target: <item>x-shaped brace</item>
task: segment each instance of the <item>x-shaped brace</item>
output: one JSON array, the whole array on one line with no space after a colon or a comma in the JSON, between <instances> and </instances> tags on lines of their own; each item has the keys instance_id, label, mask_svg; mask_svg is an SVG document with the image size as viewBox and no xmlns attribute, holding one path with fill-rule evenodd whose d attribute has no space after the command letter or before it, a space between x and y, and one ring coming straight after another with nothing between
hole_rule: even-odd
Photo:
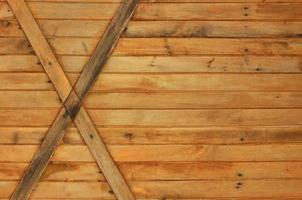
<instances>
[{"instance_id":1,"label":"x-shaped brace","mask_svg":"<svg viewBox=\"0 0 302 200\"><path fill-rule=\"evenodd\" d=\"M54 86L60 98L64 103L55 120L49 129L40 147L35 154L23 177L11 197L11 200L23 200L28 199L32 190L46 168L55 149L62 139L67 128L73 121L79 131L101 170L116 196L120 200L134 200L135 198L113 160L92 121L88 114L82 106L83 99L97 78L102 68L110 56L120 36L126 27L140 0L123 0L120 6L87 64L85 66L79 78L74 87L70 83L53 51L44 37L41 31L24 0L7 0L28 39L32 46L44 69Z\"/></svg>"}]
</instances>

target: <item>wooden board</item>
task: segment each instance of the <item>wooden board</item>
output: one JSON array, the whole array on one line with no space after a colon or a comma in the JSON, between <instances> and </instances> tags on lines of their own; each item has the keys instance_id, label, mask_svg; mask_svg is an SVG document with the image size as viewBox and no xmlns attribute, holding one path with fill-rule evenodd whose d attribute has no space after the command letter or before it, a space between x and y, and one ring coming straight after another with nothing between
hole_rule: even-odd
<instances>
[{"instance_id":1,"label":"wooden board","mask_svg":"<svg viewBox=\"0 0 302 200\"><path fill-rule=\"evenodd\" d=\"M255 180L272 179L276 180L295 179L301 179L302 175L300 168L301 168L302 164L301 162L257 162L253 163L249 162L119 162L118 165L126 179L133 181L144 181L185 180L231 180L238 181ZM42 181L61 181L70 182L81 181L85 182L92 181L105 181L105 179L95 163L81 162L51 162L41 178ZM0 181L11 181L20 179L28 163L0 163Z\"/></svg>"},{"instance_id":2,"label":"wooden board","mask_svg":"<svg viewBox=\"0 0 302 200\"><path fill-rule=\"evenodd\" d=\"M300 152L302 149L302 144L275 144L273 145L108 145L109 150L115 161L131 162L144 161L268 161L302 161L302 156ZM0 145L0 162L29 162L38 146L36 145ZM94 160L86 146L80 145L62 145L64 146L59 146L53 157L53 161L93 162Z\"/></svg>"},{"instance_id":3,"label":"wooden board","mask_svg":"<svg viewBox=\"0 0 302 200\"><path fill-rule=\"evenodd\" d=\"M170 74L166 75L162 74L105 74L99 77L91 91L130 92L173 91L225 91L301 91L302 86L301 77L302 79L302 74L240 74L197 74ZM36 90L40 91L45 90L53 90L53 87L46 75L43 73L0 73L0 90ZM71 73L73 74L67 74L73 85L78 78L78 74Z\"/></svg>"},{"instance_id":4,"label":"wooden board","mask_svg":"<svg viewBox=\"0 0 302 200\"><path fill-rule=\"evenodd\" d=\"M244 198L248 196L256 198L300 197L301 193L299 189L301 186L301 180L262 180L258 181L248 181L241 183L239 189L237 189L237 181L173 181L151 182L144 181L131 183L131 187L138 198L148 199L157 198L159 199L165 196L169 195L170 198L174 199L181 198L179 199L200 197L209 198L215 198L224 195L227 197L239 197ZM77 183L77 182L68 183L56 182L41 182L33 194L33 198L63 198L68 195L71 198L85 198L96 199L98 198L113 199L112 195L108 191L109 189L107 185L96 182ZM0 182L2 186L0 192L1 197L6 198L9 196L9 192L14 188L15 182ZM59 188L65 187L63 191ZM215 189L220 186L219 190ZM203 184L203 188L199 186ZM288 185L288 187L284 187L284 185Z\"/></svg>"},{"instance_id":5,"label":"wooden board","mask_svg":"<svg viewBox=\"0 0 302 200\"><path fill-rule=\"evenodd\" d=\"M171 92L167 93L163 92L122 93L90 92L84 104L85 108L94 109L144 109L148 108L153 109L177 109L190 108L194 109L203 108L302 108L302 92L298 91L286 92L233 92L214 91L212 92L186 92L186 94L179 92ZM0 108L59 108L61 105L61 101L57 98L57 94L53 91L0 91Z\"/></svg>"},{"instance_id":6,"label":"wooden board","mask_svg":"<svg viewBox=\"0 0 302 200\"><path fill-rule=\"evenodd\" d=\"M119 144L123 145L142 144L218 144L249 144L298 143L302 143L302 135L301 126L281 126L247 127L211 127L189 128L145 128L131 128L127 127L113 128L107 128L99 127L98 129L101 136L106 144ZM42 127L0 127L0 144L40 144L47 130L46 128ZM63 144L85 144L75 128L69 128L63 139Z\"/></svg>"},{"instance_id":7,"label":"wooden board","mask_svg":"<svg viewBox=\"0 0 302 200\"><path fill-rule=\"evenodd\" d=\"M134 55L138 56L147 55L291 55L302 55L302 39L298 38L284 39L226 39L200 38L132 38L122 38L113 53L113 55ZM97 43L98 39L92 38L53 38L48 40L50 44L57 54L62 55L91 55ZM33 51L29 44L25 38L0 38L0 44L8 47L6 48L0 48L0 54L33 54ZM228 46L228 48L224 48L222 47Z\"/></svg>"},{"instance_id":8,"label":"wooden board","mask_svg":"<svg viewBox=\"0 0 302 200\"><path fill-rule=\"evenodd\" d=\"M285 4L275 3L243 3L245 4L237 3L180 3L173 5L170 3L141 3L134 17L134 20L220 20L235 20L274 19L282 20L287 19L301 19L302 15L301 9L302 5L301 3L289 3ZM34 16L39 19L111 19L119 4L102 4L92 3L88 4L82 3L64 3L42 2L29 2L28 4ZM0 15L0 19L12 19L14 14L3 9ZM1 7L9 8L8 6L1 2ZM69 10L69 13L64 11Z\"/></svg>"},{"instance_id":9,"label":"wooden board","mask_svg":"<svg viewBox=\"0 0 302 200\"><path fill-rule=\"evenodd\" d=\"M144 37L144 38L148 37L152 38L157 37L217 37L221 38L230 37L235 37L252 38L257 37L261 38L268 37L295 37L299 38L301 35L301 22L297 21L282 22L276 21L265 21L261 22L257 21L253 22L249 21L240 22L242 21L132 21L122 36L127 38ZM58 20L44 20L46 19L37 21L43 32L47 38L56 37L98 37L102 35L109 21L99 20L68 20L64 19ZM24 35L15 19L1 22L0 36L13 37L21 37Z\"/></svg>"},{"instance_id":10,"label":"wooden board","mask_svg":"<svg viewBox=\"0 0 302 200\"><path fill-rule=\"evenodd\" d=\"M134 126L171 127L189 127L222 126L238 125L243 126L255 126L298 125L302 125L300 118L302 115L302 109L203 109L191 109L171 110L129 109L117 109L113 110L103 109L98 110L88 110L89 114L94 122L95 125L102 126ZM19 109L10 110L3 109L0 114L0 126L48 126L53 122L53 118L57 115L57 110L49 109L23 110L21 113Z\"/></svg>"},{"instance_id":11,"label":"wooden board","mask_svg":"<svg viewBox=\"0 0 302 200\"><path fill-rule=\"evenodd\" d=\"M298 56L256 56L245 55L241 56L138 56L115 56L111 57L103 69L103 73L194 73L257 73L301 73L302 71L301 64L302 58ZM44 72L36 56L32 55L0 55L0 72ZM64 72L80 72L89 58L88 56L58 56L59 60L63 63Z\"/></svg>"}]
</instances>

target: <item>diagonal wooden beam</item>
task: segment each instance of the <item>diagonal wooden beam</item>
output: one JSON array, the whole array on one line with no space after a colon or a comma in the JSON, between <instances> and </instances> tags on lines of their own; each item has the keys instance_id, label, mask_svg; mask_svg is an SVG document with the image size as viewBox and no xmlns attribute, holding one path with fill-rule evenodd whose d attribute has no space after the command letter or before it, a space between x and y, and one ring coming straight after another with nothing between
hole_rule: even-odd
<instances>
[{"instance_id":1,"label":"diagonal wooden beam","mask_svg":"<svg viewBox=\"0 0 302 200\"><path fill-rule=\"evenodd\" d=\"M71 122L74 121L81 134L112 189L118 199L125 200L133 200L135 199L129 188L110 155L104 143L100 137L88 114L81 105L82 101L108 59L114 47L136 8L138 4L138 0L124 0L118 10L107 29L88 63L86 64L82 73L73 89L69 81L56 57L43 35L26 4L23 0L8 0L9 4L37 55L43 67L48 75L64 104L54 122L49 129L48 133L42 143L41 146L35 154L33 159L13 194L10 199L17 200L28 199L33 188L39 179L46 167L56 147L64 135L66 129Z\"/></svg>"}]
</instances>

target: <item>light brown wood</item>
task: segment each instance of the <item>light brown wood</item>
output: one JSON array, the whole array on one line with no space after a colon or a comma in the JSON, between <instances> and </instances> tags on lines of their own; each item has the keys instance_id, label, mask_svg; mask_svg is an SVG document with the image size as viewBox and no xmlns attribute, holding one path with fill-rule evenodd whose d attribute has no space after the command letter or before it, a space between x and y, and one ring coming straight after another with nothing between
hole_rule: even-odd
<instances>
[{"instance_id":1,"label":"light brown wood","mask_svg":"<svg viewBox=\"0 0 302 200\"><path fill-rule=\"evenodd\" d=\"M301 154L302 130L301 119L301 32L301 0L142 0L137 12L124 33L113 55L103 69L101 75L83 103L96 129L95 133L101 137L112 153L118 167L139 200L302 200L301 185ZM62 105L42 66L5 0L0 0L0 196L0 200L7 200L48 130ZM76 83L80 73L92 54L121 0L25 0L33 12L35 19L72 85ZM116 199L75 125L71 125L60 142L53 159L43 175L32 200L85 200Z\"/></svg>"},{"instance_id":2,"label":"light brown wood","mask_svg":"<svg viewBox=\"0 0 302 200\"><path fill-rule=\"evenodd\" d=\"M131 37L135 38L140 37L224 37L245 37L249 38L258 37L262 38L265 37L300 37L301 29L301 22L289 21L287 23L275 21L265 21L261 22L255 21L246 21L242 22L238 21L132 21L122 36L123 37ZM37 20L38 23L42 31L46 38L57 37L101 37L110 21L96 20L51 20ZM11 37L24 37L24 35L18 24L15 20L9 20L0 22L0 36Z\"/></svg>"},{"instance_id":3,"label":"light brown wood","mask_svg":"<svg viewBox=\"0 0 302 200\"><path fill-rule=\"evenodd\" d=\"M215 161L223 161L227 162L232 161L249 161L254 162L263 161L267 162L274 161L301 161L302 157L301 153L302 148L302 144L265 144L261 145L257 144L252 144L250 145L108 145L108 148L115 161L121 162L160 161L166 162L167 161ZM0 145L0 162L29 162L39 145ZM94 161L86 145L63 145L58 147L58 149L55 153L52 160L57 161L90 162Z\"/></svg>"},{"instance_id":4,"label":"light brown wood","mask_svg":"<svg viewBox=\"0 0 302 200\"><path fill-rule=\"evenodd\" d=\"M107 128L99 127L98 131L106 144L119 144L123 145L130 144L206 144L246 144L291 143L301 143L302 141L301 126L267 126L265 127L211 127L189 128L130 128L126 127L114 128ZM0 130L0 144L40 144L42 140L47 132L47 128L39 127L2 127ZM69 128L63 139L63 144L84 144L83 140L78 132L76 128Z\"/></svg>"},{"instance_id":5,"label":"light brown wood","mask_svg":"<svg viewBox=\"0 0 302 200\"><path fill-rule=\"evenodd\" d=\"M238 186L238 182L234 181L224 181L226 182L214 181L210 182L206 181L188 181L172 182L168 181L164 182L133 182L132 186L137 194L138 198L146 198L150 196L153 198L160 198L163 196L168 195L172 198L197 198L201 197L205 198L209 197L214 198L222 196L231 197L239 197L244 198L248 196L251 197L259 198L276 197L274 198L283 197L300 197L301 193L298 188L300 187L301 180L288 180L286 181L253 181L239 182L239 188ZM284 187L285 184L289 187Z\"/></svg>"},{"instance_id":6,"label":"light brown wood","mask_svg":"<svg viewBox=\"0 0 302 200\"><path fill-rule=\"evenodd\" d=\"M281 20L290 19L301 19L302 15L301 8L302 4L301 3L221 3L175 3L175 5L168 3L141 3L134 17L135 20L237 20L266 19L264 20L273 19ZM117 3L92 3L88 4L82 3L71 3L35 2L28 2L29 7L35 17L41 19L103 19L110 20L119 4ZM13 15L5 10L0 13L0 19L7 18L12 19ZM5 3L1 2L1 6L3 7ZM69 10L69 13L64 11Z\"/></svg>"},{"instance_id":7,"label":"light brown wood","mask_svg":"<svg viewBox=\"0 0 302 200\"><path fill-rule=\"evenodd\" d=\"M93 125L89 116L81 106L80 102L91 86L100 72L100 69L106 62L112 51L120 35L126 26L134 11L139 1L126 1L122 3L97 48L86 66L75 87L77 94L73 91L70 84L54 54L46 41L24 1L19 1L9 0L8 3L12 8L19 22L24 30L40 61L47 74L52 81L62 101L66 101L51 127L42 144L40 150L35 153L34 158L10 199L28 199L34 186L45 169L58 143L62 138L67 127L75 117L75 122L85 141L103 173L116 195L118 199L130 200L135 198L123 178L118 169L115 165L103 142L97 133L96 129ZM76 117L78 112L82 113Z\"/></svg>"},{"instance_id":8,"label":"light brown wood","mask_svg":"<svg viewBox=\"0 0 302 200\"><path fill-rule=\"evenodd\" d=\"M296 56L302 54L302 38L283 38L279 39L273 38L256 39L246 38L248 39L199 38L122 38L119 42L112 55L134 56L153 55L211 55L280 55ZM58 38L57 37L48 40L51 46L58 55L80 55L84 56L91 55L98 41L96 38ZM8 47L6 48L0 48L0 54L33 54L33 50L28 44L25 38L0 38L0 44ZM226 46L229 48L222 48Z\"/></svg>"},{"instance_id":9,"label":"light brown wood","mask_svg":"<svg viewBox=\"0 0 302 200\"><path fill-rule=\"evenodd\" d=\"M88 110L89 114L95 125L101 126L120 127L128 126L133 127L186 127L228 126L266 126L301 125L302 109L175 109L177 110L163 109L158 110L150 109L101 109L97 110ZM19 109L5 109L0 111L0 126L32 126L37 127L50 125L57 114L57 109L36 109L32 110L24 109L21 113Z\"/></svg>"},{"instance_id":10,"label":"light brown wood","mask_svg":"<svg viewBox=\"0 0 302 200\"><path fill-rule=\"evenodd\" d=\"M157 182L139 181L131 182L131 186L138 198L147 199L160 199L164 196L170 195L168 197L174 199L203 198L209 198L230 197L235 198L240 196L243 200L247 197L259 198L261 199L272 198L279 199L279 197L289 199L301 196L301 191L300 189L302 180L253 180L240 182L239 189L237 189L238 181L165 181ZM109 190L108 185L104 183L94 182L88 182L84 183L78 182L65 183L59 182L41 182L33 194L33 198L65 198L65 196L69 196L70 198L107 199L113 199L113 195L108 192ZM0 190L0 196L4 198L8 197L9 193L13 188L17 182L0 182L2 186ZM284 187L285 184L289 187ZM221 189L217 190L218 186Z\"/></svg>"},{"instance_id":11,"label":"light brown wood","mask_svg":"<svg viewBox=\"0 0 302 200\"><path fill-rule=\"evenodd\" d=\"M250 1L244 0L205 0L141 0L141 2L166 2L177 3L197 2L264 2L261 0L248 0ZM104 3L118 3L122 1L120 0L27 0L24 2L31 2L29 1L36 2L34 1L41 2L45 1L50 2L80 2ZM278 0L281 2L290 2L294 0L292 0ZM269 1L275 2L273 1L279 2L276 0L267 0L267 2L271 2ZM1 1L6 1L4 0L0 0ZM300 0L296 0L294 1L298 1Z\"/></svg>"},{"instance_id":12,"label":"light brown wood","mask_svg":"<svg viewBox=\"0 0 302 200\"><path fill-rule=\"evenodd\" d=\"M219 73L298 73L302 72L301 64L302 58L297 56L253 56L247 55L249 56L141 56L137 57L133 56L114 56L110 58L108 62L104 67L102 71L104 73L126 73L124 72L133 73L184 73L203 72L210 73L210 72ZM42 66L40 65L37 57L33 55L0 55L0 72L42 72L43 70ZM65 72L80 72L89 58L88 56L58 56L58 59L62 62L63 68Z\"/></svg>"},{"instance_id":13,"label":"light brown wood","mask_svg":"<svg viewBox=\"0 0 302 200\"><path fill-rule=\"evenodd\" d=\"M100 200L97 198L75 198L69 199L71 198L66 198L66 200ZM194 200L196 199L180 198L167 198L167 200ZM235 199L233 198L218 197L215 199L222 200L233 200ZM276 200L276 198L261 198L261 200ZM211 200L214 198L201 198L198 200ZM299 197L293 198L292 197L289 199L294 200L301 200L302 198L297 198ZM48 200L62 200L59 198L48 198ZM282 197L277 199L283 200L287 200L290 198ZM243 198L246 200L253 200L256 198ZM41 198L30 198L33 200L41 200ZM161 198L152 198L152 200L161 200ZM144 198L139 198L139 200L147 200ZM0 198L2 200L8 200L5 198ZM237 199L244 199L239 197L240 198L234 198ZM150 198L148 199L150 200Z\"/></svg>"},{"instance_id":14,"label":"light brown wood","mask_svg":"<svg viewBox=\"0 0 302 200\"><path fill-rule=\"evenodd\" d=\"M205 108L286 108L302 108L302 92L298 91L290 92L232 92L214 91L212 92L174 92L164 93L160 92L136 93L114 93L92 92L89 93L87 98L83 104L85 108L92 109L148 109L162 109ZM22 109L27 108L58 108L61 106L61 102L55 91L0 91L0 108L18 108Z\"/></svg>"},{"instance_id":15,"label":"light brown wood","mask_svg":"<svg viewBox=\"0 0 302 200\"><path fill-rule=\"evenodd\" d=\"M150 162L133 162L129 163L125 162L119 162L118 165L125 178L132 181L143 181L150 180L154 181L173 180L232 180L236 181L274 179L302 179L302 174L301 170L302 164L301 162ZM41 178L42 181L64 181L68 182L81 181L104 181L105 179L95 163L59 162L54 162L49 164ZM27 163L0 163L0 181L6 181L19 180L23 172L27 165Z\"/></svg>"},{"instance_id":16,"label":"light brown wood","mask_svg":"<svg viewBox=\"0 0 302 200\"><path fill-rule=\"evenodd\" d=\"M302 74L200 74L196 73L182 74L135 74L104 74L98 78L91 90L93 91L120 92L150 92L154 91L169 92L206 91L301 91L302 86L301 77L302 79ZM36 90L40 91L45 90L54 90L52 85L47 77L44 73L0 73L0 90ZM80 74L67 74L73 85Z\"/></svg>"}]
</instances>

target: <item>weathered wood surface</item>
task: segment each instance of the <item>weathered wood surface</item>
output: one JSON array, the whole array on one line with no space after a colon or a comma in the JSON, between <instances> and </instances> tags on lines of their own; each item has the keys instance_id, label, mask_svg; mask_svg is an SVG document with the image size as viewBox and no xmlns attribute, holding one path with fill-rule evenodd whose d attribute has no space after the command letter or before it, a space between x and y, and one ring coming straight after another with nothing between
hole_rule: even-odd
<instances>
[{"instance_id":1,"label":"weathered wood surface","mask_svg":"<svg viewBox=\"0 0 302 200\"><path fill-rule=\"evenodd\" d=\"M138 93L122 92L116 93L94 92L90 92L88 96L83 104L85 108L92 109L144 109L148 108L153 109L180 109L189 108L193 109L212 108L243 108L302 108L302 91L254 92L249 92L236 91L232 92L228 91L201 92L186 92L185 96L182 92L144 92ZM58 99L55 91L0 91L0 108L26 108L30 109L37 108L59 108L62 102Z\"/></svg>"},{"instance_id":2,"label":"weathered wood surface","mask_svg":"<svg viewBox=\"0 0 302 200\"><path fill-rule=\"evenodd\" d=\"M263 2L267 3L278 2L276 3L287 2L292 2L294 3L301 2L301 0L264 0L266 1L260 0L142 0L139 2L156 3L214 3L212 2L219 3L256 3L258 2L263 3ZM92 3L119 3L123 0L25 0L25 2L70 2L75 3L73 2ZM7 1L5 0L0 0L0 2L3 1Z\"/></svg>"},{"instance_id":3,"label":"weathered wood surface","mask_svg":"<svg viewBox=\"0 0 302 200\"><path fill-rule=\"evenodd\" d=\"M302 19L302 13L301 9L302 5L301 3L218 3L178 3L174 5L170 3L141 3L138 8L137 12L134 16L134 20L245 20L266 19L283 20ZM39 19L98 19L107 20L111 19L115 11L119 5L118 3L103 3L105 4L91 3L87 4L83 3L68 3L38 2L28 2L29 7L35 17ZM0 13L0 19L14 19L13 13L7 10L8 5L1 1L0 6L4 8ZM64 11L69 10L69 13Z\"/></svg>"},{"instance_id":4,"label":"weathered wood surface","mask_svg":"<svg viewBox=\"0 0 302 200\"><path fill-rule=\"evenodd\" d=\"M301 153L302 148L302 144L265 144L261 145L257 144L253 144L249 145L108 145L108 148L115 161L123 162L156 161L218 161L264 161L268 162L273 161L301 161L302 157ZM38 147L38 145L0 145L0 162L29 162L32 158L32 156ZM90 162L94 162L94 159L85 145L63 145L58 147L58 149L55 153L52 160L55 161Z\"/></svg>"},{"instance_id":5,"label":"weathered wood surface","mask_svg":"<svg viewBox=\"0 0 302 200\"><path fill-rule=\"evenodd\" d=\"M93 91L120 92L150 92L155 91L174 92L179 91L183 92L192 91L301 91L302 86L301 77L302 79L302 74L221 74L202 74L198 73L168 74L134 74L130 73L122 74L104 74L98 78L98 79L91 89ZM46 74L42 73L0 73L0 90L36 90L40 91L47 90L55 90L49 80ZM72 73L67 75L72 84L74 84L78 78L79 74Z\"/></svg>"},{"instance_id":6,"label":"weathered wood surface","mask_svg":"<svg viewBox=\"0 0 302 200\"><path fill-rule=\"evenodd\" d=\"M302 69L301 64L302 58L298 56L258 56L246 55L244 56L138 56L114 56L110 58L108 62L104 67L102 71L104 73L211 73L209 72L218 73L301 73ZM33 55L0 55L0 72L43 72L43 71L37 57ZM67 72L80 72L89 58L88 56L58 56L58 59L62 62L64 71Z\"/></svg>"},{"instance_id":7,"label":"weathered wood surface","mask_svg":"<svg viewBox=\"0 0 302 200\"><path fill-rule=\"evenodd\" d=\"M279 126L241 127L234 126L232 127L211 127L189 128L147 128L149 127L135 128L124 127L116 128L107 128L99 127L98 131L105 143L114 145L118 144L122 145L143 144L219 144L249 144L300 143L302 142L302 135L301 126ZM0 127L0 144L40 144L48 129L44 127ZM69 128L63 139L63 143L71 145L76 144L85 144L78 132L76 128Z\"/></svg>"},{"instance_id":8,"label":"weathered wood surface","mask_svg":"<svg viewBox=\"0 0 302 200\"><path fill-rule=\"evenodd\" d=\"M300 118L302 117L302 109L295 108L291 109L283 109L278 109L178 109L174 110L160 109L161 110L153 109L104 109L90 110L88 111L95 125L100 126L123 127L121 126L140 127L190 127L223 126L271 126L294 125L302 125ZM44 126L48 126L52 124L53 120L57 114L57 109L39 109L31 110L25 109L20 112L20 109L5 109L0 111L0 126L32 126L37 127Z\"/></svg>"},{"instance_id":9,"label":"weathered wood surface","mask_svg":"<svg viewBox=\"0 0 302 200\"><path fill-rule=\"evenodd\" d=\"M168 195L171 199L198 198L213 198L220 197L223 195L227 197L240 197L244 199L247 197L260 198L297 197L301 196L301 180L251 180L247 181L241 182L238 187L238 181L160 181L156 182L140 181L130 182L132 188L136 196L140 199L160 199ZM86 198L91 199L96 198L107 199L114 199L106 183L94 182L79 183L75 182L61 183L63 182L41 182L33 194L33 198L63 198L68 195L71 198ZM16 182L0 182L2 186L0 190L0 194L3 198L7 197L16 184ZM216 190L219 186L220 190ZM289 187L284 187L285 185Z\"/></svg>"},{"instance_id":10,"label":"weathered wood surface","mask_svg":"<svg viewBox=\"0 0 302 200\"><path fill-rule=\"evenodd\" d=\"M302 54L302 38L296 38L284 39L268 38L259 39L251 38L246 39L204 38L122 38L117 45L116 49L114 50L113 55L120 55L127 56L134 55L138 56L147 55L204 55L281 55L295 56ZM48 40L50 44L57 54L62 55L74 55L83 56L91 55L97 43L98 39L94 38L74 38L56 37ZM33 50L25 38L0 38L0 44L6 46L7 48L0 48L0 54L7 54L11 55L18 54L33 54ZM228 49L223 47L228 46Z\"/></svg>"},{"instance_id":11,"label":"weathered wood surface","mask_svg":"<svg viewBox=\"0 0 302 200\"><path fill-rule=\"evenodd\" d=\"M297 21L282 22L276 21L264 21L260 22L258 21L254 22L246 21L243 22L239 21L132 21L122 36L126 38L145 37L195 37L231 37L235 38L240 37L245 38L252 38L257 37L261 38L268 37L301 37L301 22ZM37 20L38 23L46 38L59 37L100 37L104 32L109 21L99 20L66 20L63 19L59 20ZM24 37L23 31L19 29L19 26L15 19L1 22L0 36L11 37Z\"/></svg>"},{"instance_id":12,"label":"weathered wood surface","mask_svg":"<svg viewBox=\"0 0 302 200\"><path fill-rule=\"evenodd\" d=\"M301 144L302 140L301 115L301 14L302 0L142 0L137 12L105 67L95 86L83 103L97 128L98 133L109 147L118 166L139 199L166 200L235 200L301 200ZM45 135L61 104L42 67L11 12L4 1L0 0L0 43L7 48L0 48L0 150L5 156L0 165L0 199L7 200L19 180L31 157ZM28 0L29 6L43 32L72 83L74 84L121 1L116 0ZM76 128L71 126L61 142L32 199L73 199L82 200L113 199L111 192ZM57 192L63 187L67 189L65 193ZM49 9L54 8L62 12L58 13ZM7 158L6 152L10 152L11 157Z\"/></svg>"},{"instance_id":13,"label":"weathered wood surface","mask_svg":"<svg viewBox=\"0 0 302 200\"><path fill-rule=\"evenodd\" d=\"M111 187L117 198L121 200L123 199L128 200L135 199L127 184L123 178L107 150L105 145L99 136L87 113L81 106L81 102L100 72L101 67L105 64L121 34L124 30L136 7L139 1L124 1L121 5L108 27L103 37L82 72L75 86L75 91L74 91L55 56L41 32L24 1L19 1L9 0L8 2L11 7L35 51L41 63L47 74L53 83L55 88L64 104L50 128L48 133L44 139L40 148L35 154L34 157L24 175L12 195L10 199L28 199L33 189L46 167L58 143L63 137L65 131L70 123L74 120L85 141L89 147L91 152ZM77 116L78 112L82 113Z\"/></svg>"},{"instance_id":14,"label":"weathered wood surface","mask_svg":"<svg viewBox=\"0 0 302 200\"><path fill-rule=\"evenodd\" d=\"M226 180L243 181L250 180L273 179L277 180L292 179L302 179L302 174L301 170L302 164L301 162L234 162L119 162L118 165L125 178L132 181L156 181L179 180ZM95 163L73 162L54 162L49 164L40 181L64 181L68 182L81 181L85 182L92 181L105 181L104 177ZM0 181L11 181L20 179L28 163L0 163Z\"/></svg>"}]
</instances>

